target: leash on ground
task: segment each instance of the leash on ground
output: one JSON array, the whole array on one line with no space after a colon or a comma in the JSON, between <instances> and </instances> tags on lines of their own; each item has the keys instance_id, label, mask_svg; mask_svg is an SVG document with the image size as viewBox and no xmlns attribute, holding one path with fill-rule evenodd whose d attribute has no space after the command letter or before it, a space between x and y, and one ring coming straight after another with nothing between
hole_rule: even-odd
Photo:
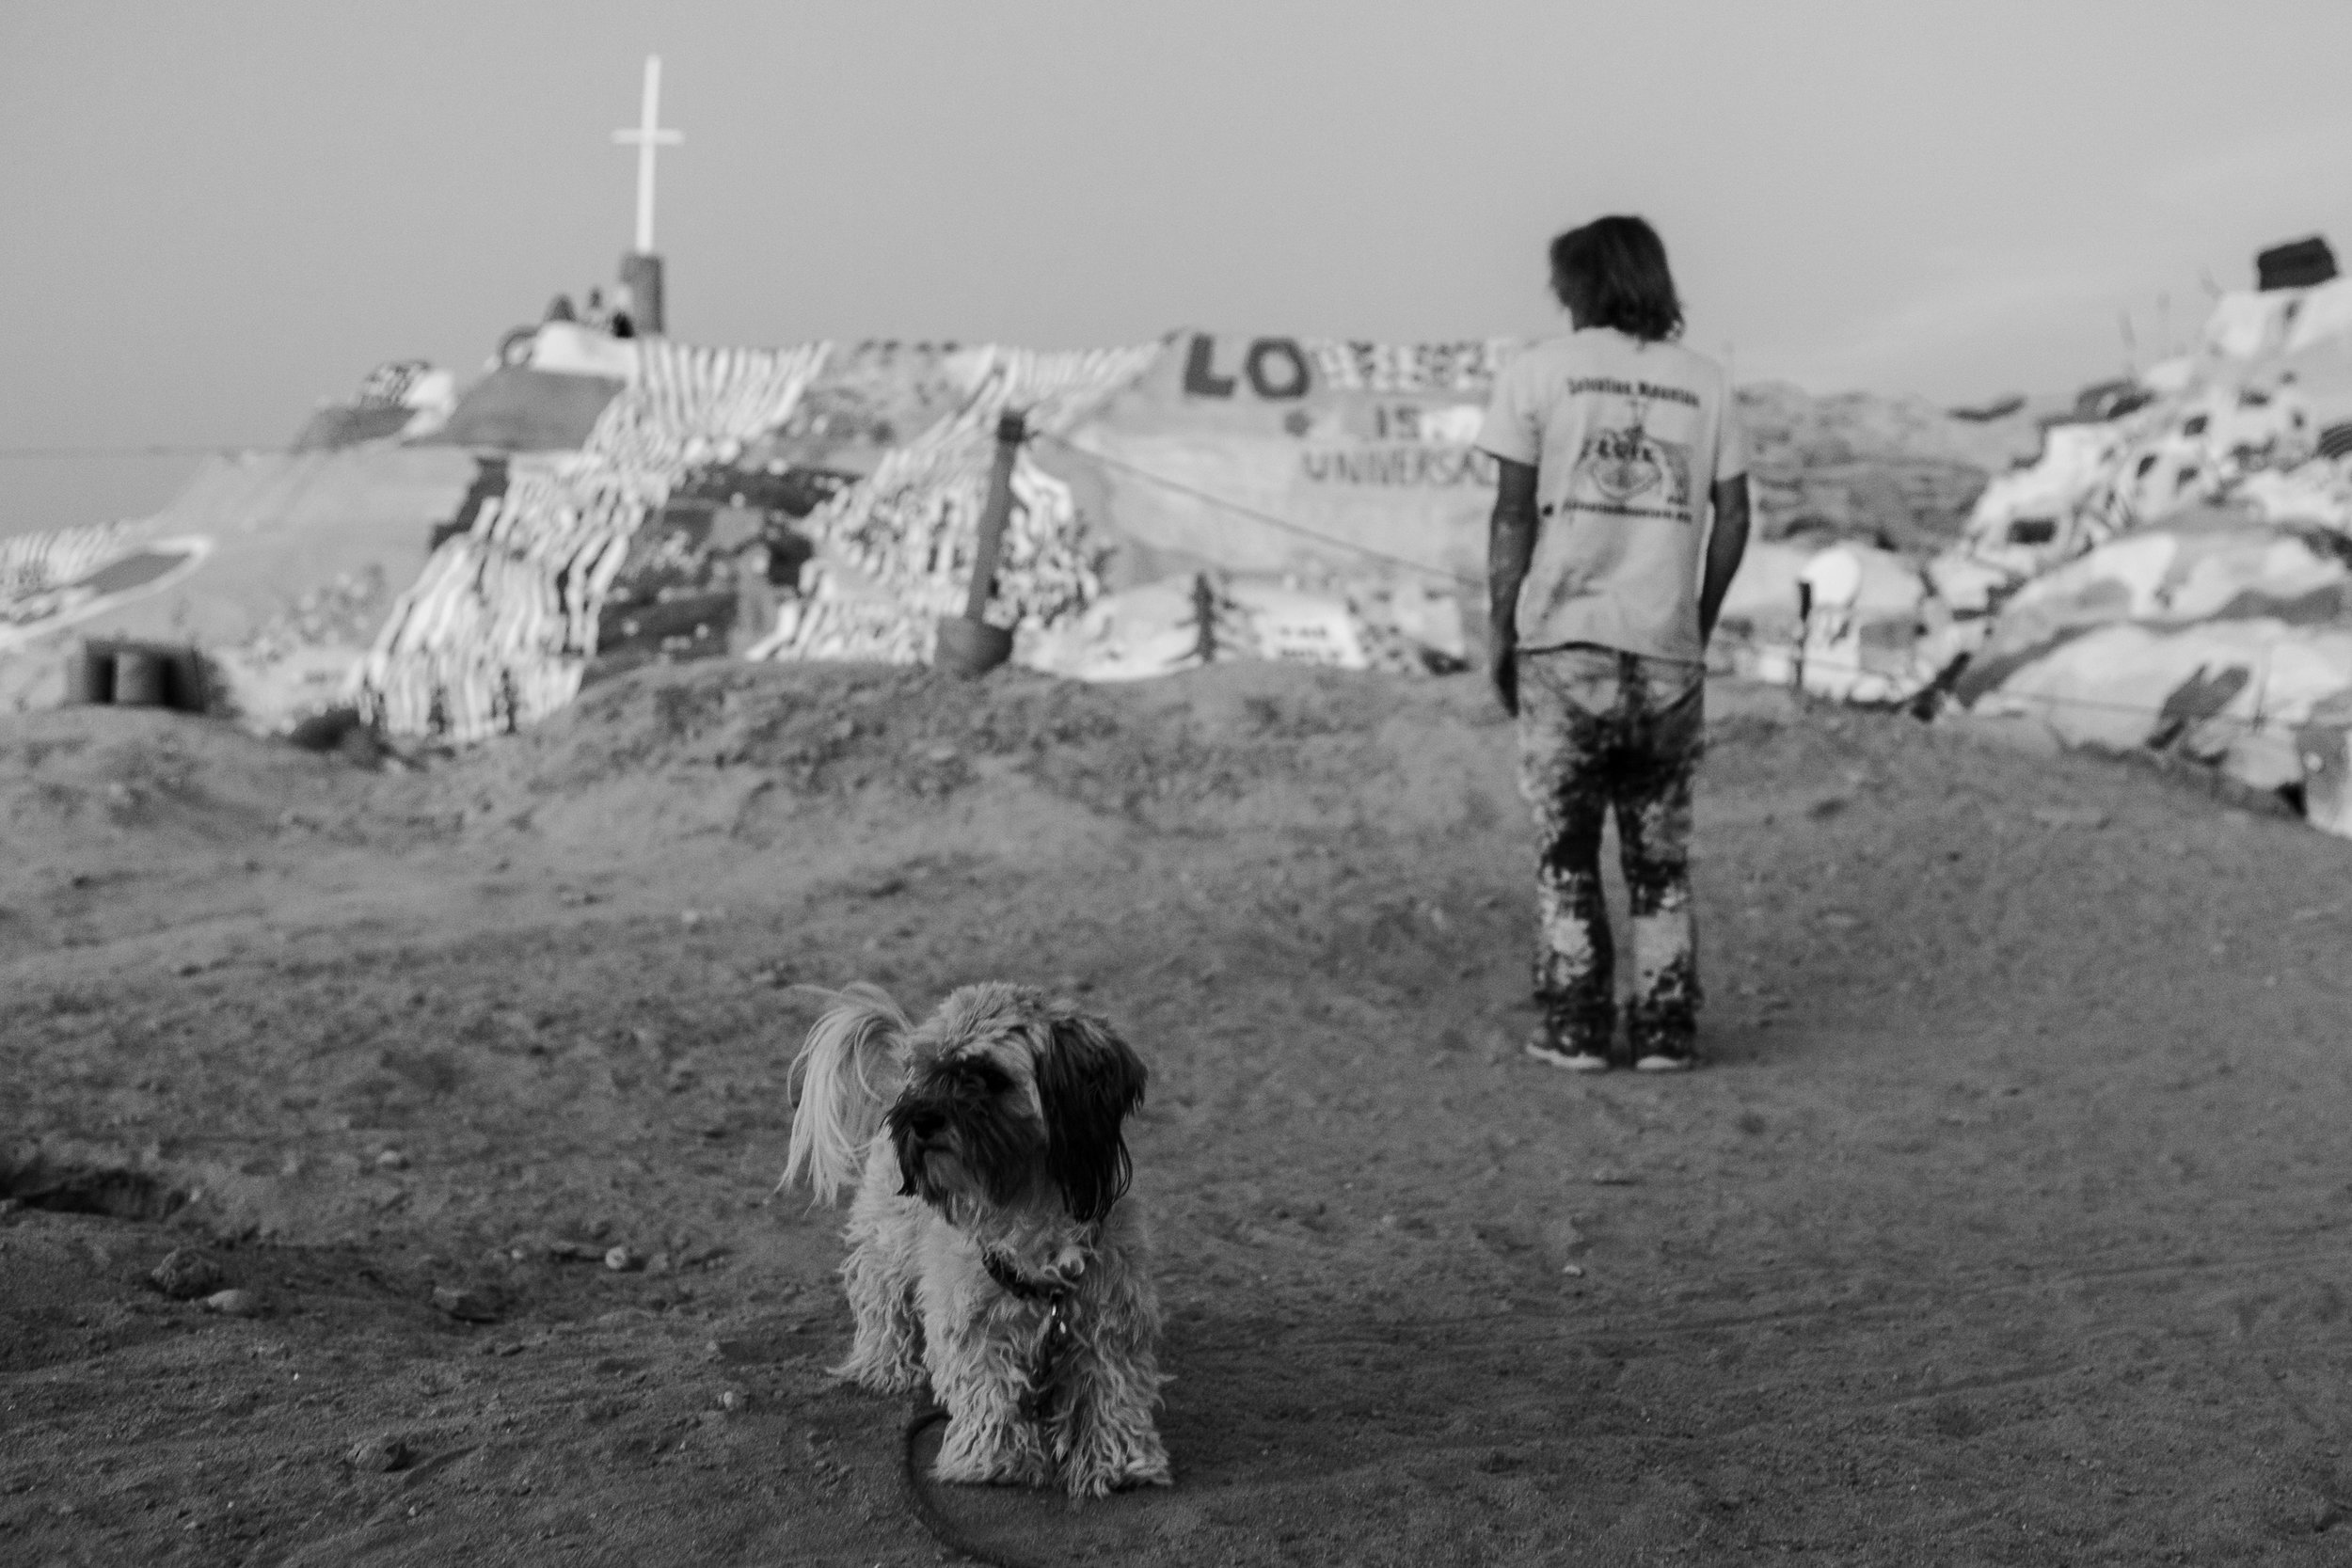
<instances>
[{"instance_id":1,"label":"leash on ground","mask_svg":"<svg viewBox=\"0 0 2352 1568\"><path fill-rule=\"evenodd\" d=\"M913 1402L901 1446L901 1478L912 1512L933 1538L950 1550L987 1568L1041 1568L1036 1562L976 1542L939 1506L916 1453L922 1434L934 1425L944 1425L949 1418L947 1412L924 1393L918 1393Z\"/></svg>"},{"instance_id":2,"label":"leash on ground","mask_svg":"<svg viewBox=\"0 0 2352 1568\"><path fill-rule=\"evenodd\" d=\"M1010 1262L993 1250L984 1249L981 1256L987 1274L1003 1290L1019 1299L1046 1306L1047 1317L1028 1370L1027 1387L1019 1406L1024 1419L1042 1425L1050 1421L1050 1399L1059 1365L1071 1346L1071 1288L1058 1284L1043 1286L1022 1277ZM928 1490L916 1454L920 1435L932 1425L948 1421L947 1414L926 1390L916 1393L902 1443L902 1476L915 1513L934 1537L955 1551L994 1568L1032 1568L1028 1562L974 1544L947 1515Z\"/></svg>"}]
</instances>

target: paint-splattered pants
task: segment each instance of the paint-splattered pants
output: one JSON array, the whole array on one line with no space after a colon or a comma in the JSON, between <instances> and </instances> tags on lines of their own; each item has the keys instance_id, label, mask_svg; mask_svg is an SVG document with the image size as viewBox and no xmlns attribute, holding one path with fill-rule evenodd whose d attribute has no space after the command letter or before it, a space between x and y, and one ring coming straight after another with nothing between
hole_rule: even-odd
<instances>
[{"instance_id":1,"label":"paint-splattered pants","mask_svg":"<svg viewBox=\"0 0 2352 1568\"><path fill-rule=\"evenodd\" d=\"M1692 776L1703 749L1703 667L1581 645L1518 655L1521 789L1534 810L1539 839L1536 995L1554 1042L1569 1052L1610 1054L1616 1014L1613 948L1598 863L1604 822L1613 809L1630 901L1634 976L1627 1021L1632 1056L1690 1054L1700 997L1688 879Z\"/></svg>"}]
</instances>

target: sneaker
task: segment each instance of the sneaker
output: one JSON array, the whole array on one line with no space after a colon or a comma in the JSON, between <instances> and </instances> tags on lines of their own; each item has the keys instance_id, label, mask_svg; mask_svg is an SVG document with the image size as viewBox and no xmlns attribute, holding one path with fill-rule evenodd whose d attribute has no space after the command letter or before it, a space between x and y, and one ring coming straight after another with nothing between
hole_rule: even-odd
<instances>
[{"instance_id":1,"label":"sneaker","mask_svg":"<svg viewBox=\"0 0 2352 1568\"><path fill-rule=\"evenodd\" d=\"M1644 1072L1680 1072L1692 1070L1695 1065L1694 1057L1688 1053L1672 1054L1661 1052L1643 1055L1635 1063L1636 1070Z\"/></svg>"},{"instance_id":2,"label":"sneaker","mask_svg":"<svg viewBox=\"0 0 2352 1568\"><path fill-rule=\"evenodd\" d=\"M1563 1048L1547 1035L1539 1033L1525 1043L1524 1052L1530 1057L1551 1066L1577 1072L1594 1072L1607 1070L1611 1065L1606 1055L1590 1050L1572 1052Z\"/></svg>"}]
</instances>

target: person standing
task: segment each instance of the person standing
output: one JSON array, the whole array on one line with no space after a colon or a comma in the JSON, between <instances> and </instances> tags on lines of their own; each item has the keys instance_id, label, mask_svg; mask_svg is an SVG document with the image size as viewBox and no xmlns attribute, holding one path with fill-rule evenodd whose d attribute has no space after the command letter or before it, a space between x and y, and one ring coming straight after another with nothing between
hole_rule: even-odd
<instances>
[{"instance_id":1,"label":"person standing","mask_svg":"<svg viewBox=\"0 0 2352 1568\"><path fill-rule=\"evenodd\" d=\"M1518 721L1522 791L1533 808L1539 839L1536 995L1544 1019L1525 1049L1533 1058L1578 1071L1612 1066L1617 1016L1613 954L1598 863L1604 819L1613 812L1630 899L1633 983L1624 1022L1633 1066L1651 1072L1692 1068L1700 990L1689 878L1692 775L1703 748L1704 654L1724 594L1745 551L1749 524L1745 462L1725 369L1677 343L1683 316L1661 239L1641 217L1607 216L1561 235L1550 245L1551 286L1574 330L1520 353L1501 371L1477 444L1500 462L1489 555L1493 677L1502 705Z\"/></svg>"}]
</instances>

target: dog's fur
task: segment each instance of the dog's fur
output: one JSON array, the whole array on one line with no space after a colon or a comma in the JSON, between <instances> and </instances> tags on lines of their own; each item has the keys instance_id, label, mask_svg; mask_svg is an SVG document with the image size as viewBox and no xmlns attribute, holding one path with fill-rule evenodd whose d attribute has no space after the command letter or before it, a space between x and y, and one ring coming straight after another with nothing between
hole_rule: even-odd
<instances>
[{"instance_id":1,"label":"dog's fur","mask_svg":"<svg viewBox=\"0 0 2352 1568\"><path fill-rule=\"evenodd\" d=\"M855 1181L842 1275L856 1321L852 1350L834 1373L876 1391L909 1391L925 1376L949 1420L933 1474L943 1481L1046 1485L1057 1479L1074 1497L1172 1479L1152 1415L1164 1379L1155 1367L1160 1313L1121 1126L1144 1097L1146 1068L1104 1021L1031 989L993 982L958 989L918 1027L877 987L858 984L832 996L795 1064L801 1085L784 1181L804 1179L825 1203ZM1019 1294L992 1275L990 1256L1023 1285ZM1050 1298L1058 1298L1067 1333L1058 1335Z\"/></svg>"}]
</instances>

